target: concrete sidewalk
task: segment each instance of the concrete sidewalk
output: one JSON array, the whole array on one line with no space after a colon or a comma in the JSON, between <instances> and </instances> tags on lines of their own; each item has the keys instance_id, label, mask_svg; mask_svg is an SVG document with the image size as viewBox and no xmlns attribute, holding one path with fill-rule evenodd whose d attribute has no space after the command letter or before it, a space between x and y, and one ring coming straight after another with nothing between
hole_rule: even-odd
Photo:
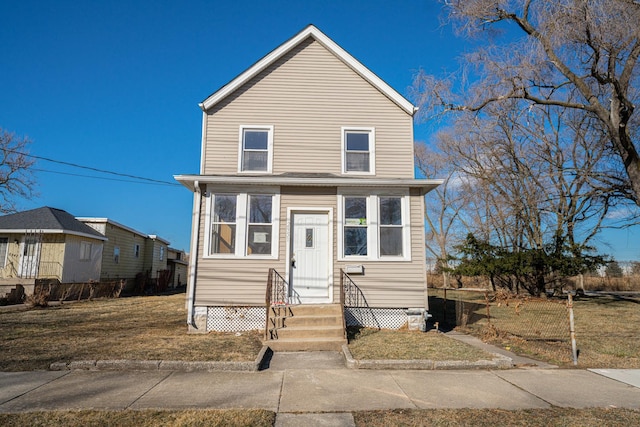
<instances>
[{"instance_id":1,"label":"concrete sidewalk","mask_svg":"<svg viewBox=\"0 0 640 427\"><path fill-rule=\"evenodd\" d=\"M618 380L625 377L638 378L640 370L614 371L609 379L607 372L582 370L545 369L426 371L404 370L382 370L374 371L346 369L336 353L275 356L268 370L254 372L100 371L75 370L70 371L0 372L0 412L78 409L122 410L126 409L261 408L279 413L279 425L285 425L299 413L336 413L338 425L344 425L344 417L339 414L363 410L409 408L491 408L512 409L560 407L619 407L640 409L640 388ZM310 363L316 369L306 369Z\"/></svg>"}]
</instances>

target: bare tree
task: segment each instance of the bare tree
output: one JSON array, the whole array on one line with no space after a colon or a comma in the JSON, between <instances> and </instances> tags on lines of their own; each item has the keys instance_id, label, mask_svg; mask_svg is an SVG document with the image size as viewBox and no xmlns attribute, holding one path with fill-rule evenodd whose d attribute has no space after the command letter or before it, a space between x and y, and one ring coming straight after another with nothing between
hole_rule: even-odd
<instances>
[{"instance_id":1,"label":"bare tree","mask_svg":"<svg viewBox=\"0 0 640 427\"><path fill-rule=\"evenodd\" d=\"M467 204L463 183L455 173L451 162L440 152L432 148L423 142L416 142L414 146L415 164L418 169L425 177L443 179L443 183L430 193L425 203L426 247L427 252L437 260L438 269L442 272L444 286L449 288L450 282L449 268L454 245L460 243L464 224L461 217L461 213Z\"/></svg>"},{"instance_id":2,"label":"bare tree","mask_svg":"<svg viewBox=\"0 0 640 427\"><path fill-rule=\"evenodd\" d=\"M5 213L10 213L15 212L15 198L28 198L32 196L32 191L34 183L32 176L32 167L35 161L28 156L28 150L31 140L26 137L18 137L0 128L0 212Z\"/></svg>"},{"instance_id":3,"label":"bare tree","mask_svg":"<svg viewBox=\"0 0 640 427\"><path fill-rule=\"evenodd\" d=\"M617 195L626 197L640 205L640 156L635 145L639 120L634 112L640 93L638 59L640 55L640 2L630 0L446 0L445 5L449 18L459 33L468 37L481 35L489 41L464 58L467 67L456 81L451 78L440 79L421 73L416 78L414 86L422 114L450 111L482 112L489 105L507 100L515 100L522 104L519 109L524 110L532 105L553 106L574 111L587 117L596 132L603 132L606 138L596 140L592 138L594 143L607 144L621 167L614 169L623 175L610 177L627 185L624 192L616 182L614 190ZM521 33L521 38L511 37L508 42L498 44L498 35L505 29Z\"/></svg>"}]
</instances>

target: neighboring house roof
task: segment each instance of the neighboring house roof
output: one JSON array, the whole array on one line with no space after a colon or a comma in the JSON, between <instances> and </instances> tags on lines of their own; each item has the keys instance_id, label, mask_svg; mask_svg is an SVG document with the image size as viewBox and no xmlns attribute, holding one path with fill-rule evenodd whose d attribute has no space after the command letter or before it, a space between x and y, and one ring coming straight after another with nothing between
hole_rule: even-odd
<instances>
[{"instance_id":1,"label":"neighboring house roof","mask_svg":"<svg viewBox=\"0 0 640 427\"><path fill-rule=\"evenodd\" d=\"M156 235L149 235L119 223L113 220L108 218L88 217L77 217L76 219L84 223L106 224L110 224L138 235L146 239L147 238L160 241L167 245L171 244L170 242Z\"/></svg>"},{"instance_id":2,"label":"neighboring house roof","mask_svg":"<svg viewBox=\"0 0 640 427\"><path fill-rule=\"evenodd\" d=\"M308 38L312 38L322 45L358 74L406 112L412 116L418 110L415 106L380 78L313 25L309 25L296 35L268 54L234 79L221 88L199 104L202 110L206 111L224 99L233 92Z\"/></svg>"},{"instance_id":3,"label":"neighboring house roof","mask_svg":"<svg viewBox=\"0 0 640 427\"><path fill-rule=\"evenodd\" d=\"M79 221L73 216L64 210L48 207L43 207L35 209L2 216L0 218L0 232L9 233L23 233L31 231L41 231L45 233L56 234L68 234L102 240L108 240L103 235L87 225Z\"/></svg>"},{"instance_id":4,"label":"neighboring house roof","mask_svg":"<svg viewBox=\"0 0 640 427\"><path fill-rule=\"evenodd\" d=\"M417 179L395 178L367 178L343 177L330 174L297 174L285 173L280 175L260 176L250 176L244 175L240 176L218 175L178 175L173 177L179 182L191 190L195 189L196 184L227 184L261 186L283 185L288 186L337 186L360 187L379 187L418 188L425 194L443 183L443 179Z\"/></svg>"}]
</instances>

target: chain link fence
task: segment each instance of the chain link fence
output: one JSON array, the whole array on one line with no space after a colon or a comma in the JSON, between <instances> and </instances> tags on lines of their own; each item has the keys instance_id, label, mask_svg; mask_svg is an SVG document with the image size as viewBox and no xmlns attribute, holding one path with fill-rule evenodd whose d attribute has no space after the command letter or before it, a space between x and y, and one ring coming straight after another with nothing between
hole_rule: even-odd
<instances>
[{"instance_id":1,"label":"chain link fence","mask_svg":"<svg viewBox=\"0 0 640 427\"><path fill-rule=\"evenodd\" d=\"M507 337L528 341L540 341L564 348L569 352L573 352L572 343L574 328L571 323L572 301L566 296L546 298L537 298L526 296L518 296L503 292L494 292L482 289L429 289L429 310L436 328L445 331L458 327L467 328L486 338Z\"/></svg>"}]
</instances>

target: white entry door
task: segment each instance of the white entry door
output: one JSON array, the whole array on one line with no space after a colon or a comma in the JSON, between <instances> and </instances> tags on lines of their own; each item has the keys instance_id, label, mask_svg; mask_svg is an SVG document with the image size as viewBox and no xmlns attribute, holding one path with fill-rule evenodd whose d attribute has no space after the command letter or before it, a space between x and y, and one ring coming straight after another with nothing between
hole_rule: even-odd
<instances>
[{"instance_id":1,"label":"white entry door","mask_svg":"<svg viewBox=\"0 0 640 427\"><path fill-rule=\"evenodd\" d=\"M325 303L330 302L330 280L329 259L330 253L329 230L329 221L327 213L297 213L292 214L291 250L290 269L290 282L291 296L294 303Z\"/></svg>"}]
</instances>

